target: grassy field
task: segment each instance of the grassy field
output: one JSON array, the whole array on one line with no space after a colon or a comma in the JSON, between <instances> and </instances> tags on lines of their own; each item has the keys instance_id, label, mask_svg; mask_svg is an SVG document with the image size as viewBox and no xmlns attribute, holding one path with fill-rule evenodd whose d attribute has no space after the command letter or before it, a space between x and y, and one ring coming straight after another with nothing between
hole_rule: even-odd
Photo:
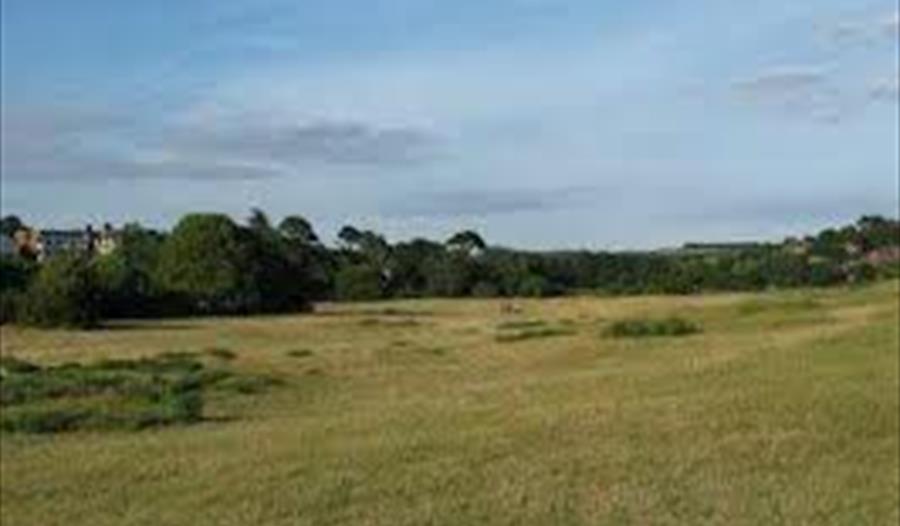
<instances>
[{"instance_id":1,"label":"grassy field","mask_svg":"<svg viewBox=\"0 0 900 526\"><path fill-rule=\"evenodd\" d=\"M2 328L2 353L44 365L220 349L236 353L229 366L245 373L278 378L278 385L256 396L214 396L207 401L201 423L140 431L82 431L52 435L0 434L0 522L4 525L362 525L791 524L894 525L900 520L900 350L898 282L866 288L673 298L578 298L516 302L522 312L504 314L498 300L416 301L358 305L326 305L310 316L125 323L103 331L75 333ZM701 330L676 337L612 337L608 328L621 319L666 318L675 314Z\"/></svg>"}]
</instances>

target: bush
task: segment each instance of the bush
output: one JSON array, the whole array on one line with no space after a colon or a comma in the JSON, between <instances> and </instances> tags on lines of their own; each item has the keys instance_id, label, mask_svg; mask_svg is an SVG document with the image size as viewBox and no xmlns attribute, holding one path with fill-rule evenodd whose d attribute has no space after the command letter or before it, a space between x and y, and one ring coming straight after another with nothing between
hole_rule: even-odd
<instances>
[{"instance_id":1,"label":"bush","mask_svg":"<svg viewBox=\"0 0 900 526\"><path fill-rule=\"evenodd\" d=\"M509 330L530 329L539 328L547 326L547 322L540 320L523 320L521 321L512 321L500 323L496 328L500 330Z\"/></svg>"},{"instance_id":2,"label":"bush","mask_svg":"<svg viewBox=\"0 0 900 526\"><path fill-rule=\"evenodd\" d=\"M538 325L531 325L521 330L514 332L502 332L493 339L498 343L511 343L544 338L553 338L559 336L570 336L576 332L570 327L551 327L541 323Z\"/></svg>"},{"instance_id":3,"label":"bush","mask_svg":"<svg viewBox=\"0 0 900 526\"><path fill-rule=\"evenodd\" d=\"M335 284L337 297L342 300L359 301L366 301L377 300L383 297L382 277L378 269L368 265L354 265L340 269L335 278Z\"/></svg>"},{"instance_id":4,"label":"bush","mask_svg":"<svg viewBox=\"0 0 900 526\"><path fill-rule=\"evenodd\" d=\"M233 360L237 357L236 353L230 350L225 348L221 348L213 347L213 348L204 349L204 353L210 356L223 360L228 361Z\"/></svg>"},{"instance_id":5,"label":"bush","mask_svg":"<svg viewBox=\"0 0 900 526\"><path fill-rule=\"evenodd\" d=\"M529 274L520 282L518 289L518 295L525 297L536 297L534 298L549 297L558 293L551 284L544 276L537 274Z\"/></svg>"},{"instance_id":6,"label":"bush","mask_svg":"<svg viewBox=\"0 0 900 526\"><path fill-rule=\"evenodd\" d=\"M43 327L59 327L83 329L92 328L98 325L100 317L98 292L93 271L87 258L81 255L64 253L52 258L43 265L19 305L21 312L16 312L18 320L31 325Z\"/></svg>"},{"instance_id":7,"label":"bush","mask_svg":"<svg viewBox=\"0 0 900 526\"><path fill-rule=\"evenodd\" d=\"M67 410L62 409L41 411L29 410L23 410L15 411L5 410L0 421L0 429L6 431L42 434L47 433L56 433L73 430L89 418L90 414L82 410Z\"/></svg>"},{"instance_id":8,"label":"bush","mask_svg":"<svg viewBox=\"0 0 900 526\"><path fill-rule=\"evenodd\" d=\"M649 319L636 319L622 320L614 323L605 331L608 336L620 338L625 337L635 338L650 337L684 336L700 332L700 327L693 323L677 317L671 317L657 320Z\"/></svg>"},{"instance_id":9,"label":"bush","mask_svg":"<svg viewBox=\"0 0 900 526\"><path fill-rule=\"evenodd\" d=\"M221 391L227 391L245 395L261 393L270 387L280 384L278 380L269 376L257 375L255 376L232 376L216 383L215 388Z\"/></svg>"}]
</instances>

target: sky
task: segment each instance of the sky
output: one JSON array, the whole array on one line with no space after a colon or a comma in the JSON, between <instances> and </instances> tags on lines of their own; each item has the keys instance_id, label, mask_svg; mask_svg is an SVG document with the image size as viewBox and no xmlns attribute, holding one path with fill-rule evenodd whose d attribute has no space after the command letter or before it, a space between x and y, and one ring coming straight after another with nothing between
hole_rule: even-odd
<instances>
[{"instance_id":1,"label":"sky","mask_svg":"<svg viewBox=\"0 0 900 526\"><path fill-rule=\"evenodd\" d=\"M489 243L536 249L626 249L674 246L686 241L778 239L876 213L898 215L898 9L896 0L619 1L603 0L156 0L148 3L113 0L3 0L0 9L0 208L38 226L75 227L91 223L138 221L157 228L171 228L183 214L194 211L224 212L241 221L253 206L265 209L274 220L288 214L304 214L327 240L345 223L376 230L395 240L421 236L440 239L466 227L479 230Z\"/></svg>"}]
</instances>

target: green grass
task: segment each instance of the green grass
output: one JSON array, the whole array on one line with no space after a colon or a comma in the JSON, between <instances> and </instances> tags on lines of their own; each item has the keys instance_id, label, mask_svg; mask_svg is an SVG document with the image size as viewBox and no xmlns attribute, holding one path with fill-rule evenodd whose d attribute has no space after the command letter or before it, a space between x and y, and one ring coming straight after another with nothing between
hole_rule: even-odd
<instances>
[{"instance_id":1,"label":"green grass","mask_svg":"<svg viewBox=\"0 0 900 526\"><path fill-rule=\"evenodd\" d=\"M0 524L133 525L303 525L354 524L377 525L649 524L670 525L888 525L900 521L900 337L897 281L864 288L690 297L574 298L522 301L523 320L575 320L513 327L494 300L403 301L365 305L326 305L311 316L141 322L113 330L79 333L2 328L2 371L19 368L9 357L46 368L73 362L152 359L171 349L228 348L236 356L226 364L236 374L279 384L248 397L228 388L204 390L204 420L193 425L156 427L134 432L95 430L50 434L0 432ZM704 329L688 338L598 338L597 320L661 320L674 313ZM496 336L549 329L569 329L565 337L532 337L513 344L497 341ZM412 312L428 312L427 324L360 324L361 318L407 320ZM66 427L66 418L53 415L42 425ZM200 353L205 368L222 361ZM114 361L106 368L113 373L128 371ZM295 358L288 349L316 349Z\"/></svg>"},{"instance_id":2,"label":"green grass","mask_svg":"<svg viewBox=\"0 0 900 526\"><path fill-rule=\"evenodd\" d=\"M204 394L209 390L247 394L257 394L278 383L274 378L260 375L235 374L224 369L206 368L201 362L193 360L190 353L165 353L153 358L103 360L90 364L71 363L44 367L13 357L4 358L0 380L0 431L26 433L56 433L83 430L140 430L144 428L200 422L203 418Z\"/></svg>"},{"instance_id":3,"label":"green grass","mask_svg":"<svg viewBox=\"0 0 900 526\"><path fill-rule=\"evenodd\" d=\"M669 317L658 319L633 318L614 322L605 331L606 335L617 338L675 337L680 336L685 336L701 332L701 328L696 323L677 317Z\"/></svg>"}]
</instances>

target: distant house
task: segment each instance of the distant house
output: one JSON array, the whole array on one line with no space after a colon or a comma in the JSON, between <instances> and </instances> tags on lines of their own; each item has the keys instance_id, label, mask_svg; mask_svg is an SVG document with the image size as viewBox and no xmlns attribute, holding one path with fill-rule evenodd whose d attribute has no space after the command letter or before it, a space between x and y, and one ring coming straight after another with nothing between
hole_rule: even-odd
<instances>
[{"instance_id":1,"label":"distant house","mask_svg":"<svg viewBox=\"0 0 900 526\"><path fill-rule=\"evenodd\" d=\"M42 230L38 233L37 246L37 256L40 261L54 256L63 252L93 252L96 235L90 226L83 230L56 230L54 229Z\"/></svg>"},{"instance_id":2,"label":"distant house","mask_svg":"<svg viewBox=\"0 0 900 526\"><path fill-rule=\"evenodd\" d=\"M76 252L92 254L107 255L115 251L120 242L121 232L114 229L110 224L106 224L100 232L95 231L89 224L85 229L75 230L47 229L43 230L23 229L16 233L13 243L14 250L20 254L32 254L39 262L64 252Z\"/></svg>"},{"instance_id":3,"label":"distant house","mask_svg":"<svg viewBox=\"0 0 900 526\"><path fill-rule=\"evenodd\" d=\"M21 228L13 235L13 241L16 248L16 252L21 256L37 258L40 253L40 232L31 228Z\"/></svg>"},{"instance_id":4,"label":"distant house","mask_svg":"<svg viewBox=\"0 0 900 526\"><path fill-rule=\"evenodd\" d=\"M93 249L98 255L107 255L113 253L119 245L121 238L121 231L115 230L108 222L94 240Z\"/></svg>"}]
</instances>

